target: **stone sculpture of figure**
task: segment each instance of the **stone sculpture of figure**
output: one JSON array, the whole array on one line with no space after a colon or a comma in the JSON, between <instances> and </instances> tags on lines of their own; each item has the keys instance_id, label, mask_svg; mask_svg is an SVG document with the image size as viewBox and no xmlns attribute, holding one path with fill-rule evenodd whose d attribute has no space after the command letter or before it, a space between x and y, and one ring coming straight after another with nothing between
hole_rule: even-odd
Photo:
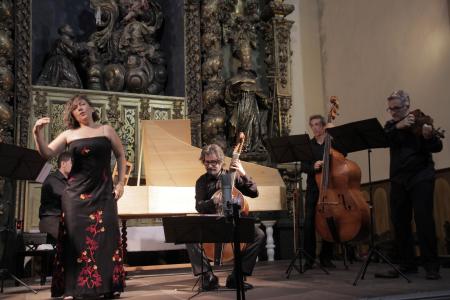
<instances>
[{"instance_id":1,"label":"stone sculpture of figure","mask_svg":"<svg viewBox=\"0 0 450 300\"><path fill-rule=\"evenodd\" d=\"M123 18L124 21L127 22L133 18L134 18L145 13L143 12L149 9L149 3L145 0L135 0L134 2L130 1L124 1L122 0L122 6L124 6L128 7L127 10L126 14Z\"/></svg>"},{"instance_id":2,"label":"stone sculpture of figure","mask_svg":"<svg viewBox=\"0 0 450 300\"><path fill-rule=\"evenodd\" d=\"M150 35L154 34L154 26L149 26L143 22L137 21L133 16L129 23L125 27L119 42L119 50L124 54L137 54L144 57L148 56L151 57L154 55L155 50L154 46L149 44L148 41Z\"/></svg>"},{"instance_id":3,"label":"stone sculpture of figure","mask_svg":"<svg viewBox=\"0 0 450 300\"><path fill-rule=\"evenodd\" d=\"M75 66L74 61L79 55L83 48L80 43L78 43L74 40L75 36L74 32L70 25L67 24L62 26L58 29L59 37L55 42L51 51L50 56L46 62L42 71L37 81L37 84L41 85L62 87L71 88L82 88L82 83Z\"/></svg>"},{"instance_id":4,"label":"stone sculpture of figure","mask_svg":"<svg viewBox=\"0 0 450 300\"><path fill-rule=\"evenodd\" d=\"M250 160L266 160L267 152L262 142L262 135L265 131L264 117L260 110L266 110L268 106L266 97L258 85L256 72L252 71L251 54L251 47L249 43L243 43L236 53L241 62L241 66L238 70L237 74L227 81L227 85L225 95L225 102L227 106L228 114L229 118L228 123L228 142L230 148L234 145L236 137L239 132L244 132L246 139L244 146L244 150Z\"/></svg>"}]
</instances>

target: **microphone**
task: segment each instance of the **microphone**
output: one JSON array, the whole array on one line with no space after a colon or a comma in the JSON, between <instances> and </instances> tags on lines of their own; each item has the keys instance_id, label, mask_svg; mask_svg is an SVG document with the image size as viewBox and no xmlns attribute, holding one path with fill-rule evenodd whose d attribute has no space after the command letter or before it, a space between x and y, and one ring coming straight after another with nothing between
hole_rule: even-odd
<instances>
[{"instance_id":1,"label":"microphone","mask_svg":"<svg viewBox=\"0 0 450 300\"><path fill-rule=\"evenodd\" d=\"M224 216L229 217L227 216L232 216L232 189L231 178L231 174L229 173L224 172L221 176L222 202L223 200L222 207L222 208Z\"/></svg>"}]
</instances>

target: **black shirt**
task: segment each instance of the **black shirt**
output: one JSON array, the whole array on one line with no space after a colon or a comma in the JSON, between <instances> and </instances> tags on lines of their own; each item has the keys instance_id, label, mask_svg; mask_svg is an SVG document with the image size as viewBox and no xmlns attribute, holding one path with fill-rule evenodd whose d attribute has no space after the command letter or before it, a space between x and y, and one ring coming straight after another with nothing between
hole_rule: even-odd
<instances>
[{"instance_id":1,"label":"black shirt","mask_svg":"<svg viewBox=\"0 0 450 300\"><path fill-rule=\"evenodd\" d=\"M384 128L388 138L390 149L390 177L391 181L405 184L407 188L423 180L433 180L435 172L434 168L434 164L431 153L440 152L443 147L442 142L439 137L434 136L430 139L426 139L422 136L415 135L409 128L402 129L398 129L394 126L398 123L392 119L386 123Z\"/></svg>"},{"instance_id":2,"label":"black shirt","mask_svg":"<svg viewBox=\"0 0 450 300\"><path fill-rule=\"evenodd\" d=\"M67 180L61 172L58 170L48 175L43 183L41 191L41 204L39 210L39 218L42 218L44 216L59 216L61 213L61 197L64 190L67 184Z\"/></svg>"},{"instance_id":3,"label":"black shirt","mask_svg":"<svg viewBox=\"0 0 450 300\"><path fill-rule=\"evenodd\" d=\"M306 188L308 192L318 192L319 190L315 178L316 173L321 170L315 170L314 167L315 162L323 160L323 155L324 151L325 141L321 144L318 143L314 136L311 140L311 147L314 159L313 161L301 161L301 167L300 171L307 174L307 188ZM333 144L332 140L332 147L343 154L345 156L346 154Z\"/></svg>"},{"instance_id":4,"label":"black shirt","mask_svg":"<svg viewBox=\"0 0 450 300\"><path fill-rule=\"evenodd\" d=\"M221 179L220 175L216 177L209 174L205 172L196 182L196 209L199 213L204 214L212 214L216 213L216 207L213 200L211 198L216 191L220 189ZM251 177L247 176L240 176L239 173L236 173L235 186L242 194L249 197L254 198L258 196L258 192L256 184ZM230 171L224 171L228 173Z\"/></svg>"}]
</instances>

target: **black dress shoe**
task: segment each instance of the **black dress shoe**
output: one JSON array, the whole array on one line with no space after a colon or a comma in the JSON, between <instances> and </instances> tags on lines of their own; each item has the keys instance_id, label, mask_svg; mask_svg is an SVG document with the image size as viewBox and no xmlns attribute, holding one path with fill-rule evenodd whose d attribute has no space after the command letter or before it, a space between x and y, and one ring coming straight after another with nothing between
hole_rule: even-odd
<instances>
[{"instance_id":1,"label":"black dress shoe","mask_svg":"<svg viewBox=\"0 0 450 300\"><path fill-rule=\"evenodd\" d=\"M227 278L226 283L226 287L230 289L235 289L237 288L236 284L236 280L234 276L233 275L229 275ZM244 290L248 290L253 289L253 285L249 284L251 283L243 282Z\"/></svg>"},{"instance_id":2,"label":"black dress shoe","mask_svg":"<svg viewBox=\"0 0 450 300\"><path fill-rule=\"evenodd\" d=\"M211 272L207 272L202 275L202 289L206 291L208 291L218 289L219 285L217 276L216 276Z\"/></svg>"}]
</instances>

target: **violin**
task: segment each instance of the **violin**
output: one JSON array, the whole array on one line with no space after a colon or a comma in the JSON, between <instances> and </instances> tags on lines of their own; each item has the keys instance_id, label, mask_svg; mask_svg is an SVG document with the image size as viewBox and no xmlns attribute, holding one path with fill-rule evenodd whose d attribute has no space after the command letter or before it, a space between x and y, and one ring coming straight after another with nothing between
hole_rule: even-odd
<instances>
[{"instance_id":1,"label":"violin","mask_svg":"<svg viewBox=\"0 0 450 300\"><path fill-rule=\"evenodd\" d=\"M324 144L323 164L321 172L316 174L316 181L320 189L318 201L316 207L315 223L317 232L326 241L339 243L352 240L365 238L368 234L370 218L369 217L369 207L360 189L361 175L361 170L358 165L354 162L345 158L344 155L331 147L332 140L330 135L326 133ZM334 96L330 98L331 107L328 116L328 123L331 123L336 117L339 106L338 99Z\"/></svg>"},{"instance_id":2,"label":"violin","mask_svg":"<svg viewBox=\"0 0 450 300\"><path fill-rule=\"evenodd\" d=\"M423 125L427 124L428 125L432 126L432 134L437 137L440 138L445 138L445 130L443 130L439 127L440 128L435 129L433 124L434 122L433 118L428 115L427 115L420 110L421 109L417 109L410 112L415 118L415 122L414 123L411 127L412 132L416 135L418 136L422 136L423 135L422 131Z\"/></svg>"},{"instance_id":3,"label":"violin","mask_svg":"<svg viewBox=\"0 0 450 300\"><path fill-rule=\"evenodd\" d=\"M225 262L232 261L234 258L233 243L205 243L203 245L205 254L208 259L214 262L214 265L221 265ZM236 171L230 171L231 182L232 200L233 203L240 203L241 206L240 211L241 215L247 216L249 213L249 206L242 193L234 186L236 177ZM216 212L220 215L224 215L227 205L225 197L222 196L222 190L220 189L212 195L212 199L220 199L216 203ZM245 136L243 132L240 132L237 143L233 150L232 162L238 160L244 145ZM247 247L247 243L241 243L241 252Z\"/></svg>"}]
</instances>

